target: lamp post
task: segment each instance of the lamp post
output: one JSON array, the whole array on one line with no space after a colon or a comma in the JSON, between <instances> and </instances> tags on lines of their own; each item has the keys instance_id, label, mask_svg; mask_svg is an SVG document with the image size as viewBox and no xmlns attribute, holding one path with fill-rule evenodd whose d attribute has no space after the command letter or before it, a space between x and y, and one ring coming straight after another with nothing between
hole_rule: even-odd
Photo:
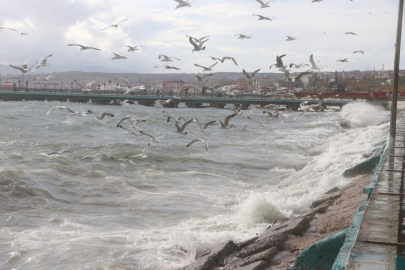
<instances>
[{"instance_id":1,"label":"lamp post","mask_svg":"<svg viewBox=\"0 0 405 270\"><path fill-rule=\"evenodd\" d=\"M105 82L103 83L104 89L104 96L105 94L105 87L106 83Z\"/></svg>"}]
</instances>

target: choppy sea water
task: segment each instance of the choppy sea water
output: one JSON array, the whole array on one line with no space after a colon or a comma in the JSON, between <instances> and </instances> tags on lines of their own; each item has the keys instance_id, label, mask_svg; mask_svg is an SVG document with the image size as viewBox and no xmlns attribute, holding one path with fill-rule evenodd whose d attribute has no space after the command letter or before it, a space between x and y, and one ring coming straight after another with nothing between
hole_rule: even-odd
<instances>
[{"instance_id":1,"label":"choppy sea water","mask_svg":"<svg viewBox=\"0 0 405 270\"><path fill-rule=\"evenodd\" d=\"M170 115L197 118L202 122L221 120L233 113L231 109L205 108L201 109L149 107L135 105L121 106L31 101L27 102L0 102L0 137L0 269L57 269L107 269L178 269L192 262L197 252L227 240L242 241L260 233L272 222L304 213L308 210L311 202L333 187L345 185L354 180L342 178L344 170L364 160L363 154L370 152L374 144L388 138L388 112L382 108L362 103L345 106L342 111L314 112L303 113L286 110L278 119L272 119L263 127L245 117L250 112L250 118L260 121L266 120L266 115L252 107L230 121L237 128L226 131L210 125L203 134L195 122L186 127L187 135L176 134L174 122L166 123L167 115L161 111L168 111ZM142 130L154 136L165 135L159 143L151 142L147 136L137 136L115 127L121 117L134 115L147 121L138 125ZM64 105L76 111L93 110L98 116L103 112L113 113L115 117L97 121L93 115L65 118L67 111L55 110L46 115L49 108ZM140 154L149 142L147 158L132 158L135 164L110 157L124 157ZM201 137L209 143L208 152L200 142L186 147L190 141ZM84 156L102 153L108 156L82 160ZM67 150L73 152L48 156L47 152ZM341 122L349 124L351 128L342 128ZM131 128L128 122L124 127Z\"/></svg>"}]
</instances>

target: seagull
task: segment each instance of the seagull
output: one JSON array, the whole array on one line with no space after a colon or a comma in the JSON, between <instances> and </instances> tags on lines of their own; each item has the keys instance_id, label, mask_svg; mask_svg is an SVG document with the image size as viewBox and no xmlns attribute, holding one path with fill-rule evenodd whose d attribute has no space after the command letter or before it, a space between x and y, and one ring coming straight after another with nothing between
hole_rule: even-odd
<instances>
[{"instance_id":1,"label":"seagull","mask_svg":"<svg viewBox=\"0 0 405 270\"><path fill-rule=\"evenodd\" d=\"M261 15L252 14L253 16L257 16L260 18L257 20L261 21L259 20L266 20L273 21L269 18Z\"/></svg>"},{"instance_id":2,"label":"seagull","mask_svg":"<svg viewBox=\"0 0 405 270\"><path fill-rule=\"evenodd\" d=\"M202 130L205 134L205 129L210 125L217 125L216 122L216 120L210 121L206 123L203 124L199 122L198 118L195 118L195 120L197 123L199 127L199 130Z\"/></svg>"},{"instance_id":3,"label":"seagull","mask_svg":"<svg viewBox=\"0 0 405 270\"><path fill-rule=\"evenodd\" d=\"M321 107L321 103L317 104L311 105L307 107L302 111L301 115L308 111L309 109L313 109L317 111L319 110L324 111L325 109L322 105Z\"/></svg>"},{"instance_id":4,"label":"seagull","mask_svg":"<svg viewBox=\"0 0 405 270\"><path fill-rule=\"evenodd\" d=\"M120 46L123 47L128 47L128 52L133 52L139 50L140 47L145 47L143 46L133 46L127 45L125 46Z\"/></svg>"},{"instance_id":5,"label":"seagull","mask_svg":"<svg viewBox=\"0 0 405 270\"><path fill-rule=\"evenodd\" d=\"M106 112L103 112L100 117L95 114L96 119L101 120L105 117L107 116L112 117L114 117L114 114Z\"/></svg>"},{"instance_id":6,"label":"seagull","mask_svg":"<svg viewBox=\"0 0 405 270\"><path fill-rule=\"evenodd\" d=\"M292 67L297 68L301 68L305 66L310 66L307 64L302 63L298 65L293 63L290 63L289 67L292 68Z\"/></svg>"},{"instance_id":7,"label":"seagull","mask_svg":"<svg viewBox=\"0 0 405 270\"><path fill-rule=\"evenodd\" d=\"M205 42L204 38L205 39L209 37L211 36L205 36L199 39L186 35L185 36L189 38L191 37L193 41L197 42L195 43Z\"/></svg>"},{"instance_id":8,"label":"seagull","mask_svg":"<svg viewBox=\"0 0 405 270\"><path fill-rule=\"evenodd\" d=\"M210 74L194 75L196 74L193 75L196 77L196 81L205 82L209 81L208 80L204 80L206 77L207 76L213 75L211 74Z\"/></svg>"},{"instance_id":9,"label":"seagull","mask_svg":"<svg viewBox=\"0 0 405 270\"><path fill-rule=\"evenodd\" d=\"M284 54L280 56L276 56L276 64L273 64L269 67L271 70L272 66L276 66L278 68L283 69L281 70L285 71L285 67L287 66L284 66L282 59L285 55L286 57L286 54Z\"/></svg>"},{"instance_id":10,"label":"seagull","mask_svg":"<svg viewBox=\"0 0 405 270\"><path fill-rule=\"evenodd\" d=\"M295 78L295 82L296 81L301 78L301 77L305 75L314 74L313 72L302 72Z\"/></svg>"},{"instance_id":11,"label":"seagull","mask_svg":"<svg viewBox=\"0 0 405 270\"><path fill-rule=\"evenodd\" d=\"M207 41L208 41L208 39L204 41L199 42L199 43L198 45L195 41L194 42L192 37L191 37L189 37L189 42L194 46L194 50L193 48L192 52L197 51L205 50L205 46L201 46Z\"/></svg>"},{"instance_id":12,"label":"seagull","mask_svg":"<svg viewBox=\"0 0 405 270\"><path fill-rule=\"evenodd\" d=\"M160 142L156 139L156 138L149 134L141 130L139 130L142 136L143 135L150 137L151 139L152 140L158 143Z\"/></svg>"},{"instance_id":13,"label":"seagull","mask_svg":"<svg viewBox=\"0 0 405 270\"><path fill-rule=\"evenodd\" d=\"M179 3L178 4L176 7L177 10L177 8L186 7L190 7L190 5L191 7L190 0L185 0L187 1L181 0L174 0Z\"/></svg>"},{"instance_id":14,"label":"seagull","mask_svg":"<svg viewBox=\"0 0 405 270\"><path fill-rule=\"evenodd\" d=\"M266 105L262 107L255 107L258 109L269 109L273 108L274 109L278 109L278 105L274 104L269 104L267 105Z\"/></svg>"},{"instance_id":15,"label":"seagull","mask_svg":"<svg viewBox=\"0 0 405 270\"><path fill-rule=\"evenodd\" d=\"M161 100L157 99L159 100L155 100L153 104L156 105L156 103L160 102L162 106L163 105L172 105L176 107L177 107L177 103L171 99Z\"/></svg>"},{"instance_id":16,"label":"seagull","mask_svg":"<svg viewBox=\"0 0 405 270\"><path fill-rule=\"evenodd\" d=\"M208 143L204 140L200 138L192 140L190 143L188 143L186 147L188 147L195 143L196 142L200 142L206 145L205 146L206 151L208 151Z\"/></svg>"},{"instance_id":17,"label":"seagull","mask_svg":"<svg viewBox=\"0 0 405 270\"><path fill-rule=\"evenodd\" d=\"M111 155L111 159L122 161L131 163L132 164L136 165L136 163L129 159L118 157L112 157Z\"/></svg>"},{"instance_id":18,"label":"seagull","mask_svg":"<svg viewBox=\"0 0 405 270\"><path fill-rule=\"evenodd\" d=\"M120 55L114 52L111 52L115 55L114 56L111 60L111 61L117 59L129 59L127 57Z\"/></svg>"},{"instance_id":19,"label":"seagull","mask_svg":"<svg viewBox=\"0 0 405 270\"><path fill-rule=\"evenodd\" d=\"M81 116L88 116L86 115L94 113L90 110L83 112L75 112L70 114L66 116L66 119L72 116L78 115Z\"/></svg>"},{"instance_id":20,"label":"seagull","mask_svg":"<svg viewBox=\"0 0 405 270\"><path fill-rule=\"evenodd\" d=\"M27 35L28 37L28 34L26 33L21 33L21 35Z\"/></svg>"},{"instance_id":21,"label":"seagull","mask_svg":"<svg viewBox=\"0 0 405 270\"><path fill-rule=\"evenodd\" d=\"M123 125L117 125L117 128L120 128L128 131L132 134L136 136L141 136L139 135L135 132L122 126Z\"/></svg>"},{"instance_id":22,"label":"seagull","mask_svg":"<svg viewBox=\"0 0 405 270\"><path fill-rule=\"evenodd\" d=\"M165 55L159 55L158 59L159 57L159 59L164 58L160 61L163 62L173 62L172 58L173 59L175 59L181 61L180 59L173 57L169 57Z\"/></svg>"},{"instance_id":23,"label":"seagull","mask_svg":"<svg viewBox=\"0 0 405 270\"><path fill-rule=\"evenodd\" d=\"M293 37L292 37L287 35L287 37L286 41L292 41L297 39Z\"/></svg>"},{"instance_id":24,"label":"seagull","mask_svg":"<svg viewBox=\"0 0 405 270\"><path fill-rule=\"evenodd\" d=\"M82 90L80 91L85 92L91 92L91 89L90 88L95 81L93 81L89 83L85 84L87 85L85 86L81 83L79 83L75 78L75 82L81 86L82 88Z\"/></svg>"},{"instance_id":25,"label":"seagull","mask_svg":"<svg viewBox=\"0 0 405 270\"><path fill-rule=\"evenodd\" d=\"M243 72L245 76L246 76L248 80L252 80L257 72L261 70L259 69L255 71L250 74L248 74L243 68Z\"/></svg>"},{"instance_id":26,"label":"seagull","mask_svg":"<svg viewBox=\"0 0 405 270\"><path fill-rule=\"evenodd\" d=\"M319 69L316 65L316 64L313 59L313 55L310 56L311 69L314 70L319 70Z\"/></svg>"},{"instance_id":27,"label":"seagull","mask_svg":"<svg viewBox=\"0 0 405 270\"><path fill-rule=\"evenodd\" d=\"M127 115L127 116L121 118L117 125L116 124L117 129L121 124L124 121L128 120L134 125L133 121L135 121L139 119L135 116L131 115ZM142 120L140 121L139 122L143 121L141 122L144 122L147 120Z\"/></svg>"},{"instance_id":28,"label":"seagull","mask_svg":"<svg viewBox=\"0 0 405 270\"><path fill-rule=\"evenodd\" d=\"M9 64L10 67L20 70L23 74L24 72L24 74L28 72L31 68L28 69L27 64L27 62L31 59L29 59L23 63L22 66L23 67L19 67Z\"/></svg>"},{"instance_id":29,"label":"seagull","mask_svg":"<svg viewBox=\"0 0 405 270\"><path fill-rule=\"evenodd\" d=\"M348 62L348 58L344 58L344 59L337 60L337 62Z\"/></svg>"},{"instance_id":30,"label":"seagull","mask_svg":"<svg viewBox=\"0 0 405 270\"><path fill-rule=\"evenodd\" d=\"M241 34L237 34L233 36L238 36L238 39L249 39L252 37L247 35Z\"/></svg>"},{"instance_id":31,"label":"seagull","mask_svg":"<svg viewBox=\"0 0 405 270\"><path fill-rule=\"evenodd\" d=\"M78 46L80 47L80 51L85 50L90 50L88 49L97 50L102 50L100 49L88 46L77 44L66 44L69 46Z\"/></svg>"},{"instance_id":32,"label":"seagull","mask_svg":"<svg viewBox=\"0 0 405 270\"><path fill-rule=\"evenodd\" d=\"M289 74L289 71L285 69L284 68L284 73L286 78L288 81L292 81L292 79Z\"/></svg>"},{"instance_id":33,"label":"seagull","mask_svg":"<svg viewBox=\"0 0 405 270\"><path fill-rule=\"evenodd\" d=\"M94 155L88 155L82 158L82 160L87 160L85 159L93 158L93 159L99 156L107 156L107 154L99 153L98 153Z\"/></svg>"},{"instance_id":34,"label":"seagull","mask_svg":"<svg viewBox=\"0 0 405 270\"><path fill-rule=\"evenodd\" d=\"M208 71L212 71L212 68L219 62L215 62L215 63L208 67L206 67L196 64L194 64L195 66L203 68L203 72Z\"/></svg>"},{"instance_id":35,"label":"seagull","mask_svg":"<svg viewBox=\"0 0 405 270\"><path fill-rule=\"evenodd\" d=\"M127 105L132 103L130 103L131 101L127 99L126 99L122 101L119 99L116 100L118 105L121 106Z\"/></svg>"},{"instance_id":36,"label":"seagull","mask_svg":"<svg viewBox=\"0 0 405 270\"><path fill-rule=\"evenodd\" d=\"M187 133L188 132L184 132L185 127L189 124L195 120L192 117L189 121L188 119L185 123L184 122L180 128L179 121L176 120L175 123L177 131L176 129L175 133L183 134L181 135L186 135Z\"/></svg>"},{"instance_id":37,"label":"seagull","mask_svg":"<svg viewBox=\"0 0 405 270\"><path fill-rule=\"evenodd\" d=\"M358 35L352 32L343 32L347 35L349 34L354 35Z\"/></svg>"},{"instance_id":38,"label":"seagull","mask_svg":"<svg viewBox=\"0 0 405 270\"><path fill-rule=\"evenodd\" d=\"M264 124L268 122L264 121L259 121L252 119L249 115L247 116L246 117L259 125L263 127L264 127Z\"/></svg>"},{"instance_id":39,"label":"seagull","mask_svg":"<svg viewBox=\"0 0 405 270\"><path fill-rule=\"evenodd\" d=\"M60 110L64 109L72 113L74 113L76 112L70 109L66 106L57 106L55 107L54 107L48 110L46 114L46 115L50 114L50 112L56 109L60 109Z\"/></svg>"},{"instance_id":40,"label":"seagull","mask_svg":"<svg viewBox=\"0 0 405 270\"><path fill-rule=\"evenodd\" d=\"M66 153L71 153L74 151L70 150L65 150L58 152L56 151L45 154L49 156L52 155L58 155Z\"/></svg>"},{"instance_id":41,"label":"seagull","mask_svg":"<svg viewBox=\"0 0 405 270\"><path fill-rule=\"evenodd\" d=\"M219 59L218 57L219 62L220 60L222 64L225 60L232 60L235 64L237 67L238 65L236 61L233 57L225 56L226 57L222 57L222 59Z\"/></svg>"},{"instance_id":42,"label":"seagull","mask_svg":"<svg viewBox=\"0 0 405 270\"><path fill-rule=\"evenodd\" d=\"M224 120L224 122L220 121L221 127L220 127L221 129L232 128L232 127L235 128L235 126L233 125L229 125L229 123L230 119L231 119L237 115L237 113L234 113L234 114L227 116Z\"/></svg>"},{"instance_id":43,"label":"seagull","mask_svg":"<svg viewBox=\"0 0 405 270\"><path fill-rule=\"evenodd\" d=\"M361 50L359 51L354 51L353 54L357 53L361 53L363 54L365 53Z\"/></svg>"},{"instance_id":44,"label":"seagull","mask_svg":"<svg viewBox=\"0 0 405 270\"><path fill-rule=\"evenodd\" d=\"M270 7L269 4L272 0L267 2L268 3L265 3L260 0L255 0L261 4L260 8L266 8Z\"/></svg>"},{"instance_id":45,"label":"seagull","mask_svg":"<svg viewBox=\"0 0 405 270\"><path fill-rule=\"evenodd\" d=\"M312 0L311 4L315 2L317 2L319 3L323 0Z\"/></svg>"},{"instance_id":46,"label":"seagull","mask_svg":"<svg viewBox=\"0 0 405 270\"><path fill-rule=\"evenodd\" d=\"M117 28L119 23L123 22L124 21L128 20L129 19L125 19L121 21L120 21L116 24L111 25L101 30L103 31L111 27L116 27Z\"/></svg>"},{"instance_id":47,"label":"seagull","mask_svg":"<svg viewBox=\"0 0 405 270\"><path fill-rule=\"evenodd\" d=\"M4 27L0 27L0 30L7 29L7 30L18 31L18 30L12 28Z\"/></svg>"},{"instance_id":48,"label":"seagull","mask_svg":"<svg viewBox=\"0 0 405 270\"><path fill-rule=\"evenodd\" d=\"M137 155L131 156L129 157L138 157L145 158L148 156L145 154L150 145L150 143L143 149L142 153Z\"/></svg>"},{"instance_id":49,"label":"seagull","mask_svg":"<svg viewBox=\"0 0 405 270\"><path fill-rule=\"evenodd\" d=\"M49 55L41 59L41 61L36 64L32 71L33 72L34 72L39 68L42 66L46 66L49 65L48 62L48 58L52 56L52 54Z\"/></svg>"},{"instance_id":50,"label":"seagull","mask_svg":"<svg viewBox=\"0 0 405 270\"><path fill-rule=\"evenodd\" d=\"M166 65L162 65L160 66L156 66L153 68L157 68L163 66L161 67L165 67L165 69L171 69L180 70L180 68L175 67Z\"/></svg>"},{"instance_id":51,"label":"seagull","mask_svg":"<svg viewBox=\"0 0 405 270\"><path fill-rule=\"evenodd\" d=\"M34 79L34 81L37 80L42 80L47 81L53 76L49 75L51 76L43 77L38 77Z\"/></svg>"}]
</instances>

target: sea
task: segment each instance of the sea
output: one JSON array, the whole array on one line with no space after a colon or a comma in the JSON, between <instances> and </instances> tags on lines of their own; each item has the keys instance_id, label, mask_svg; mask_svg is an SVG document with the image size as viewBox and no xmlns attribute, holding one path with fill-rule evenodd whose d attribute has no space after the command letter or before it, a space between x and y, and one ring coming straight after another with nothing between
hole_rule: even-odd
<instances>
[{"instance_id":1,"label":"sea","mask_svg":"<svg viewBox=\"0 0 405 270\"><path fill-rule=\"evenodd\" d=\"M203 133L193 121L185 129L186 135L176 133L175 121L167 121L168 114L173 117L196 118L202 123L215 120L217 124L233 113L232 106L222 108L164 108L159 104L153 107L134 105L121 106L74 103L27 101L0 102L0 269L160 269L164 270L179 269L193 262L197 253L225 241L241 242L261 233L272 223L306 213L312 202L334 187L343 187L357 179L342 177L345 170L365 160L377 145L388 138L390 112L382 107L363 102L352 103L339 110L303 113L289 110L280 112L279 118L267 118L263 111L252 106L229 121L236 128L220 129L220 125L209 125ZM136 129L127 120L121 124L134 132L115 127L120 119L127 116L134 116L141 120ZM77 113L91 110L95 114L67 116L70 112L64 109L49 110L57 106L66 106ZM187 147L192 140L201 138L208 143L208 152L202 142L198 141ZM104 112L112 113L116 117L94 118ZM144 135L140 135L140 130L157 138L157 142ZM145 157L137 156L147 147ZM59 154L47 154L69 150ZM104 154L94 157L83 157Z\"/></svg>"}]
</instances>

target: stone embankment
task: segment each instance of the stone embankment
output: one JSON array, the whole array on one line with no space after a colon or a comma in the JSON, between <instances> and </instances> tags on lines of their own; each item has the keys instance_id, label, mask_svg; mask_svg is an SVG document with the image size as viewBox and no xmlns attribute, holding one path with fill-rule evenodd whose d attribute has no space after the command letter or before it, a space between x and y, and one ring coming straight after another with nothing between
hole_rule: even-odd
<instances>
[{"instance_id":1,"label":"stone embankment","mask_svg":"<svg viewBox=\"0 0 405 270\"><path fill-rule=\"evenodd\" d=\"M367 175L357 178L355 182L340 189L336 187L325 193L321 199L317 200L312 203L310 212L294 219L286 220L268 227L263 233L257 236L240 243L235 243L231 241L219 244L209 249L197 254L195 262L183 268L183 270L209 270L213 269L232 270L259 270L263 269L280 270L293 266L297 256L309 246L325 238L350 227L350 223L362 199L362 189L370 180L371 175ZM332 264L335 258L331 258ZM323 254L325 257L329 254Z\"/></svg>"}]
</instances>

